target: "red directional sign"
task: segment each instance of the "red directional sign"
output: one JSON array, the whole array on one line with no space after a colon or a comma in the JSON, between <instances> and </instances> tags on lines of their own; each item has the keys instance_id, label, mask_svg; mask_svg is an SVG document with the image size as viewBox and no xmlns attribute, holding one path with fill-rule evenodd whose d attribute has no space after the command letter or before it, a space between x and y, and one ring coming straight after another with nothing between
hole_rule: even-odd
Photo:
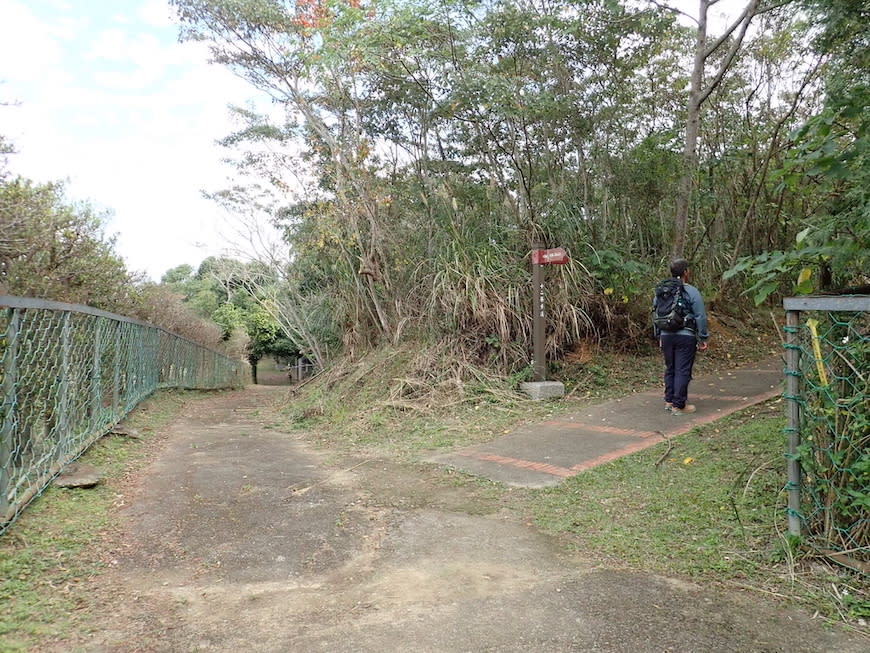
<instances>
[{"instance_id":1,"label":"red directional sign","mask_svg":"<svg viewBox=\"0 0 870 653\"><path fill-rule=\"evenodd\" d=\"M560 247L543 250L532 250L532 263L538 265L562 265L568 263L569 258L565 250Z\"/></svg>"}]
</instances>

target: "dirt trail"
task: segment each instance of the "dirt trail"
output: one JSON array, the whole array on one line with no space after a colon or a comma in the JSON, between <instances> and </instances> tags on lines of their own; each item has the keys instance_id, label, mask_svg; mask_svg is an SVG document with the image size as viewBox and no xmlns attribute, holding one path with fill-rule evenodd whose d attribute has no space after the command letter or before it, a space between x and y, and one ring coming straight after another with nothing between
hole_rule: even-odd
<instances>
[{"instance_id":1,"label":"dirt trail","mask_svg":"<svg viewBox=\"0 0 870 653\"><path fill-rule=\"evenodd\" d=\"M94 592L108 599L100 631L76 634L58 650L95 652L170 651L335 652L432 651L559 651L706 652L715 651L864 652L868 643L758 597L716 591L678 580L608 568L566 552L512 511L504 493L489 491L484 484L452 483L446 471L434 465L408 466L381 460L351 460L315 450L298 437L281 431L271 406L286 395L286 387L256 387L195 402L170 426L160 453L127 494L113 570L97 579Z\"/></svg>"}]
</instances>

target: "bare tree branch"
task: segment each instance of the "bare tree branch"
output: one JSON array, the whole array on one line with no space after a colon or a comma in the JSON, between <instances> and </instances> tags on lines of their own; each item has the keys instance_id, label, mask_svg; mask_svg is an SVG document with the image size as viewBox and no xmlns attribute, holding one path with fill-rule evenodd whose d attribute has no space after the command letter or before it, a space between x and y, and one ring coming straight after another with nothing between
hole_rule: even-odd
<instances>
[{"instance_id":1,"label":"bare tree branch","mask_svg":"<svg viewBox=\"0 0 870 653\"><path fill-rule=\"evenodd\" d=\"M689 19L696 24L698 23L698 20L693 16L683 11L676 8L663 3L656 0L647 0L650 4L663 10L671 12L671 13L683 16Z\"/></svg>"}]
</instances>

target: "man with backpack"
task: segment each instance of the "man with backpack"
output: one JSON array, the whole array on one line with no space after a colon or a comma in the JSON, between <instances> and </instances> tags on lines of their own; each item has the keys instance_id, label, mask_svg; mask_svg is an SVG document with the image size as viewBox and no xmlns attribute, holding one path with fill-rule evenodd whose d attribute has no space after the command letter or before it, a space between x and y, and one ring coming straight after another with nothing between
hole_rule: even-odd
<instances>
[{"instance_id":1,"label":"man with backpack","mask_svg":"<svg viewBox=\"0 0 870 653\"><path fill-rule=\"evenodd\" d=\"M687 403L689 383L691 379L696 352L706 350L709 336L703 299L697 288L687 282L689 278L689 263L683 259L675 259L670 266L671 278L658 283L653 303L653 319L655 335L658 339L665 361L664 383L665 387L665 408L676 415L696 412L696 406Z\"/></svg>"}]
</instances>

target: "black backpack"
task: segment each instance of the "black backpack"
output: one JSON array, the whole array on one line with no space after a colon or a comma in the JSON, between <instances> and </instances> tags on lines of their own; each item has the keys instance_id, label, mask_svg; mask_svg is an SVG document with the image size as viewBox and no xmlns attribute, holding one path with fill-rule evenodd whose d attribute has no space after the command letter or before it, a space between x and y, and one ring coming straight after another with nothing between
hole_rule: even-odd
<instances>
[{"instance_id":1,"label":"black backpack","mask_svg":"<svg viewBox=\"0 0 870 653\"><path fill-rule=\"evenodd\" d=\"M653 324L659 332L675 332L685 328L694 328L695 320L690 308L690 303L686 297L681 279L674 277L660 282L655 288L655 306L653 312Z\"/></svg>"}]
</instances>

